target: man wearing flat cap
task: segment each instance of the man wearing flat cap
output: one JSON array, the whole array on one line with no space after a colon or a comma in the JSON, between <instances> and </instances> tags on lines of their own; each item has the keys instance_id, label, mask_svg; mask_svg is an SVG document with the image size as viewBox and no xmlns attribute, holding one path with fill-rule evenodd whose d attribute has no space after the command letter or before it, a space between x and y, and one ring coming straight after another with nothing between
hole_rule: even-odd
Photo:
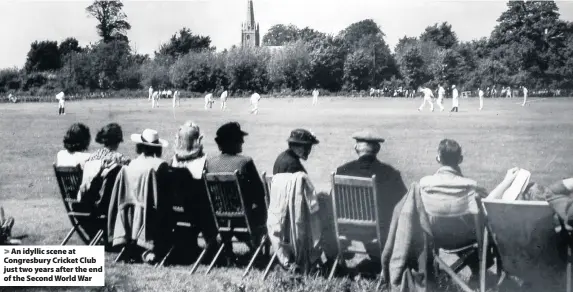
<instances>
[{"instance_id":1,"label":"man wearing flat cap","mask_svg":"<svg viewBox=\"0 0 573 292\"><path fill-rule=\"evenodd\" d=\"M233 172L237 169L242 180L242 192L245 196L247 205L255 205L253 213L255 224L266 221L266 213L265 192L263 184L252 158L248 156L240 155L244 141L244 137L249 134L242 130L239 123L235 122L230 122L223 125L217 130L215 140L221 152L220 155L207 157L205 168L207 173Z\"/></svg>"},{"instance_id":2,"label":"man wearing flat cap","mask_svg":"<svg viewBox=\"0 0 573 292\"><path fill-rule=\"evenodd\" d=\"M387 234L387 228L390 224L392 214L395 206L407 192L407 188L402 179L400 172L391 166L381 162L377 159L377 155L380 150L381 145L385 140L374 132L369 130L365 130L353 134L352 138L356 140L355 150L358 155L358 159L347 163L341 166L337 169L336 174L341 175L363 177L371 177L376 174L376 181L378 193L378 209L380 215L381 234L384 238Z\"/></svg>"},{"instance_id":3,"label":"man wearing flat cap","mask_svg":"<svg viewBox=\"0 0 573 292\"><path fill-rule=\"evenodd\" d=\"M273 167L273 174L284 173L295 173L301 171L306 173L307 171L301 163L300 159L306 160L311 152L313 145L319 144L319 142L315 136L309 131L304 129L296 129L290 132L290 136L287 141L288 143L288 149L281 153L276 160Z\"/></svg>"}]
</instances>

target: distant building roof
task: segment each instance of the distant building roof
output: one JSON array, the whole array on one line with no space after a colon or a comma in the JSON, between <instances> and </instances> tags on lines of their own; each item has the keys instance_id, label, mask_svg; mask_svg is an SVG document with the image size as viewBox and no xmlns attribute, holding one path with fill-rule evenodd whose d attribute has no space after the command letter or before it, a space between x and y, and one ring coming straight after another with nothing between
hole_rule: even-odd
<instances>
[{"instance_id":1,"label":"distant building roof","mask_svg":"<svg viewBox=\"0 0 573 292\"><path fill-rule=\"evenodd\" d=\"M284 46L265 46L265 47L270 49L271 52L278 51L278 50L282 50L282 49L286 47Z\"/></svg>"}]
</instances>

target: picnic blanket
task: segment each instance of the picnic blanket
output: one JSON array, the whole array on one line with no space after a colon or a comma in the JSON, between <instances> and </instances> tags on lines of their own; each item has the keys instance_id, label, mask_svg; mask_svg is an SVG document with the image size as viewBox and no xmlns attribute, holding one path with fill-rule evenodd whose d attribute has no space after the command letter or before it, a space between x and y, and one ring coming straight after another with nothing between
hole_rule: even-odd
<instances>
[{"instance_id":1,"label":"picnic blanket","mask_svg":"<svg viewBox=\"0 0 573 292\"><path fill-rule=\"evenodd\" d=\"M421 198L420 189L418 183L413 183L408 192L396 206L393 213L388 236L382 254L382 275L384 280L392 291L425 291L426 285L425 281L426 277L426 262L429 251L426 247L424 240L424 233L432 235L429 222Z\"/></svg>"}]
</instances>

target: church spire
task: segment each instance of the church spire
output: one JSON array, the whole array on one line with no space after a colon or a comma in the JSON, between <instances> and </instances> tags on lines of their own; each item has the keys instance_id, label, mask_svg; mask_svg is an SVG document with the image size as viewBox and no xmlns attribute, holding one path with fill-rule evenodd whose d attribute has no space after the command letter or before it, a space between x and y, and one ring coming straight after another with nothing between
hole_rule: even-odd
<instances>
[{"instance_id":1,"label":"church spire","mask_svg":"<svg viewBox=\"0 0 573 292\"><path fill-rule=\"evenodd\" d=\"M255 21L254 13L253 0L248 0L247 13L247 17L246 22L242 24L242 30L241 45L244 46L258 47L260 44L259 25Z\"/></svg>"},{"instance_id":2,"label":"church spire","mask_svg":"<svg viewBox=\"0 0 573 292\"><path fill-rule=\"evenodd\" d=\"M253 2L252 0L248 0L248 5L246 23L245 22L247 29L255 29L255 22L254 13Z\"/></svg>"}]
</instances>

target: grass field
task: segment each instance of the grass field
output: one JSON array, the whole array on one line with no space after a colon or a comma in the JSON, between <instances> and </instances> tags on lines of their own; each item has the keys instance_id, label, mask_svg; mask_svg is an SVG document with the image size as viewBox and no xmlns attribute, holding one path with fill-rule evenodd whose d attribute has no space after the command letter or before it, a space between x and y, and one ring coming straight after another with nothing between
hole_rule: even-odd
<instances>
[{"instance_id":1,"label":"grass field","mask_svg":"<svg viewBox=\"0 0 573 292\"><path fill-rule=\"evenodd\" d=\"M126 142L119 147L121 152L133 157L135 153L133 143L129 142L129 135L150 127L159 130L160 136L172 142L178 126L188 119L199 123L204 134L205 149L208 154L217 154L217 149L213 139L216 129L226 121L238 121L249 134L245 139L244 154L253 157L259 171L271 171L275 158L286 146L286 140L291 129L302 127L312 130L321 142L314 149L305 165L314 184L321 190L329 190L329 175L338 165L355 158L351 133L364 128L374 128L387 139L378 157L401 171L406 185L418 180L423 176L433 173L438 167L435 159L438 142L444 138L456 139L462 146L464 157L462 168L465 175L473 178L490 190L502 179L507 169L516 166L530 170L534 181L545 184L573 175L573 165L568 158L573 152L573 99L536 100L526 107L520 107L518 99L486 99L484 110L478 111L477 99L460 100L460 113L416 111L422 99L353 99L323 98L315 108L311 104L311 99L266 99L261 100L259 115L249 115L248 99L230 99L227 112L220 112L217 102L212 110L205 111L201 100L182 100L180 108L172 109L169 101L161 101L160 108L152 110L147 99L133 100L107 100L72 102L67 103L67 116L57 116L57 103L0 104L0 146L3 152L0 168L0 203L16 221L13 234L27 234L24 244L58 244L70 226L60 199L52 167L55 155L62 147L62 138L69 125L79 121L89 126L93 137L100 128L110 122L118 122L123 128ZM175 267L156 269L140 265L112 264L110 254L106 268L106 286L98 291L241 291L240 270L232 268L217 270L207 277L199 274L189 275L189 267ZM321 278L308 279L300 283L294 283L280 275L273 275L265 282L259 280L260 271L255 270L244 283L244 291L363 291L374 286L371 282L342 279L329 283ZM172 148L167 148L162 158L170 159L173 153ZM100 146L93 143L90 148L96 149ZM451 100L445 100L448 108Z\"/></svg>"}]
</instances>

